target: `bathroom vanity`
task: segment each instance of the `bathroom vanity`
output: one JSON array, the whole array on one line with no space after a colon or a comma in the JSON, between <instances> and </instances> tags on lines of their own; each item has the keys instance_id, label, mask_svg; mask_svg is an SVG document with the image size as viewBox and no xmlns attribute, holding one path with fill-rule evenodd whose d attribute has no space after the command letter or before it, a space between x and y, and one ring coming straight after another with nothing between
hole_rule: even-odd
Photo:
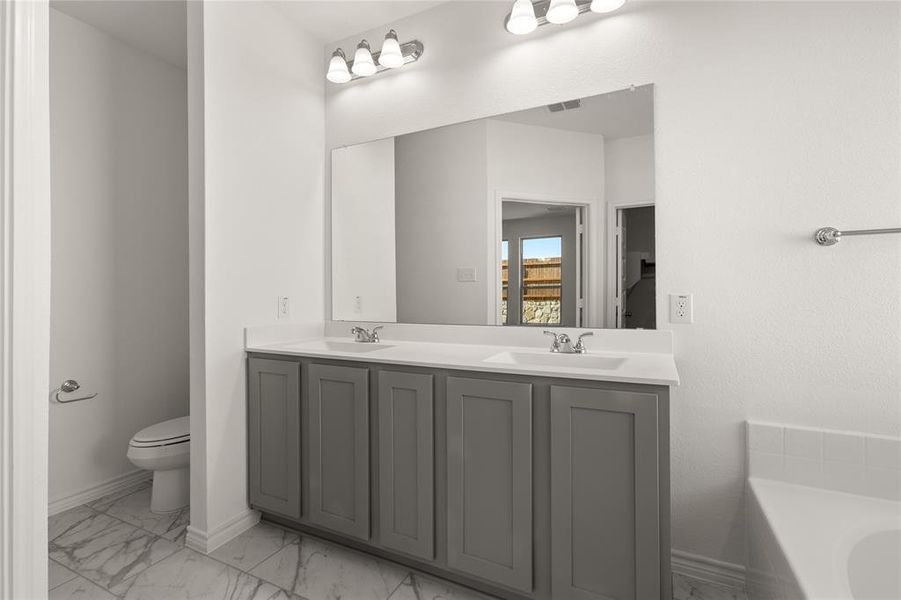
<instances>
[{"instance_id":1,"label":"bathroom vanity","mask_svg":"<svg viewBox=\"0 0 901 600\"><path fill-rule=\"evenodd\" d=\"M349 339L326 338L289 344L247 346L249 503L269 520L414 567L503 598L562 599L633 599L670 598L669 483L669 386L679 382L671 354L645 353L558 355L541 348L406 342L356 344Z\"/></svg>"}]
</instances>

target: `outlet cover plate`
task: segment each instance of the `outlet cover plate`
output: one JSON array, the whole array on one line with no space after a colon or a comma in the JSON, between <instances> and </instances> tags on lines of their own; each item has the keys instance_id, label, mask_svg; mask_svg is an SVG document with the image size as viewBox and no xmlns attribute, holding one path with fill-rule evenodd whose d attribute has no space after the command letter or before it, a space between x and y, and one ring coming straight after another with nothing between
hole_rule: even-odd
<instances>
[{"instance_id":1,"label":"outlet cover plate","mask_svg":"<svg viewBox=\"0 0 901 600\"><path fill-rule=\"evenodd\" d=\"M670 319L670 323L679 324L689 324L693 323L693 309L692 294L669 294Z\"/></svg>"}]
</instances>

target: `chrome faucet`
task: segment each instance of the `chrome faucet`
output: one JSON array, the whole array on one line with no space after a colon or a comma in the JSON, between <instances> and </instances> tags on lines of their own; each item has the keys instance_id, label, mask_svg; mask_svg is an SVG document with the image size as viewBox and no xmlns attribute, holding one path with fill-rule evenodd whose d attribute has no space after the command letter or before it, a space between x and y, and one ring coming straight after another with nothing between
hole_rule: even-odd
<instances>
[{"instance_id":1,"label":"chrome faucet","mask_svg":"<svg viewBox=\"0 0 901 600\"><path fill-rule=\"evenodd\" d=\"M583 337L593 336L593 332L586 332L579 335L575 344L573 344L572 339L565 333L558 334L551 331L544 331L544 334L553 336L554 340L550 348L550 352L554 353L573 354L579 354L586 353L587 349L584 344Z\"/></svg>"},{"instance_id":2,"label":"chrome faucet","mask_svg":"<svg viewBox=\"0 0 901 600\"><path fill-rule=\"evenodd\" d=\"M362 343L377 343L380 341L378 333L378 330L383 329L383 326L376 326L370 331L364 328L355 325L350 332L354 335L354 341Z\"/></svg>"}]
</instances>

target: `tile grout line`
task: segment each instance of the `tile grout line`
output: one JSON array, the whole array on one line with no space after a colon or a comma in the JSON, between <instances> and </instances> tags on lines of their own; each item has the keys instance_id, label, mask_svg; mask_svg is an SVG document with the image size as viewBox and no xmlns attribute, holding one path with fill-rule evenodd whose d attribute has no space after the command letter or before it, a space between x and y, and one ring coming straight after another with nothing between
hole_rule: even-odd
<instances>
[{"instance_id":1,"label":"tile grout line","mask_svg":"<svg viewBox=\"0 0 901 600\"><path fill-rule=\"evenodd\" d=\"M401 580L386 597L385 600L389 600L397 591L403 584L407 579L411 579L411 586L414 590L415 595L415 583L412 578L414 573L410 570L405 577L401 579Z\"/></svg>"}]
</instances>

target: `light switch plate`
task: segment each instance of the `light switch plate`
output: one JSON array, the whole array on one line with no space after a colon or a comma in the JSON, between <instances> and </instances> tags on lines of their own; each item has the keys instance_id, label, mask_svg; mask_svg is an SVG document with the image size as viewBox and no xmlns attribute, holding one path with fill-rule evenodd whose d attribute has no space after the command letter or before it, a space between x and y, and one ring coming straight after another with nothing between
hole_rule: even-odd
<instances>
[{"instance_id":1,"label":"light switch plate","mask_svg":"<svg viewBox=\"0 0 901 600\"><path fill-rule=\"evenodd\" d=\"M353 310L354 314L362 314L363 307L362 306L363 302L362 301L362 296L356 295L353 302Z\"/></svg>"},{"instance_id":2,"label":"light switch plate","mask_svg":"<svg viewBox=\"0 0 901 600\"><path fill-rule=\"evenodd\" d=\"M669 294L670 304L670 322L676 324L689 324L693 323L693 317L692 294Z\"/></svg>"},{"instance_id":3,"label":"light switch plate","mask_svg":"<svg viewBox=\"0 0 901 600\"><path fill-rule=\"evenodd\" d=\"M458 267L457 270L457 282L476 282L477 280L475 267Z\"/></svg>"}]
</instances>

